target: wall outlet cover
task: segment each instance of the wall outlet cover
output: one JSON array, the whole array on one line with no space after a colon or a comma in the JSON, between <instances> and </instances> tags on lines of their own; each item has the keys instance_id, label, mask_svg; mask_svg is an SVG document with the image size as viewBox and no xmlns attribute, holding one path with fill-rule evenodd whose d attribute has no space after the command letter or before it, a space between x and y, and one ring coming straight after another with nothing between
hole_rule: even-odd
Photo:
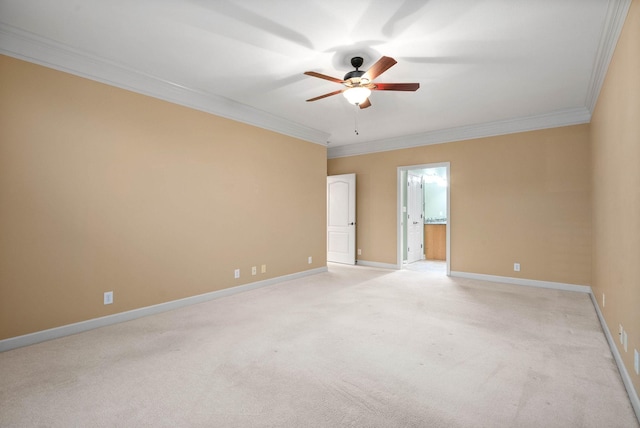
<instances>
[{"instance_id":1,"label":"wall outlet cover","mask_svg":"<svg viewBox=\"0 0 640 428\"><path fill-rule=\"evenodd\" d=\"M240 269L235 269L234 274L234 278L236 279L240 278Z\"/></svg>"},{"instance_id":2,"label":"wall outlet cover","mask_svg":"<svg viewBox=\"0 0 640 428\"><path fill-rule=\"evenodd\" d=\"M104 305L112 304L113 302L113 292L111 291L104 293L104 297L103 299Z\"/></svg>"},{"instance_id":3,"label":"wall outlet cover","mask_svg":"<svg viewBox=\"0 0 640 428\"><path fill-rule=\"evenodd\" d=\"M634 367L636 374L636 375L640 375L640 354L637 349L634 349Z\"/></svg>"},{"instance_id":4,"label":"wall outlet cover","mask_svg":"<svg viewBox=\"0 0 640 428\"><path fill-rule=\"evenodd\" d=\"M620 344L623 344L623 336L624 330L622 324L619 324L619 336Z\"/></svg>"},{"instance_id":5,"label":"wall outlet cover","mask_svg":"<svg viewBox=\"0 0 640 428\"><path fill-rule=\"evenodd\" d=\"M514 263L514 271L519 272L520 270L520 263Z\"/></svg>"}]
</instances>

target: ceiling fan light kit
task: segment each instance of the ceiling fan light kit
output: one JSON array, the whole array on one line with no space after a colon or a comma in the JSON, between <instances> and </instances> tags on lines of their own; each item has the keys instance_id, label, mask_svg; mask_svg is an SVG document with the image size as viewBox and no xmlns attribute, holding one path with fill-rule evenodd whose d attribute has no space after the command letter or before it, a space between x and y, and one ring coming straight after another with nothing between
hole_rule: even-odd
<instances>
[{"instance_id":1,"label":"ceiling fan light kit","mask_svg":"<svg viewBox=\"0 0 640 428\"><path fill-rule=\"evenodd\" d=\"M345 89L339 90L306 100L307 102L314 101L341 93L351 103L363 109L372 106L369 98L371 91L376 90L407 91L416 91L419 87L419 83L373 83L373 80L391 67L397 63L394 58L383 56L366 72L359 70L363 63L363 57L352 57L351 63L355 70L346 73L343 80L312 71L308 71L303 74L327 80L344 85Z\"/></svg>"},{"instance_id":2,"label":"ceiling fan light kit","mask_svg":"<svg viewBox=\"0 0 640 428\"><path fill-rule=\"evenodd\" d=\"M343 92L343 96L353 105L359 105L365 102L371 93L371 90L365 87L361 86L353 87L347 89Z\"/></svg>"}]
</instances>

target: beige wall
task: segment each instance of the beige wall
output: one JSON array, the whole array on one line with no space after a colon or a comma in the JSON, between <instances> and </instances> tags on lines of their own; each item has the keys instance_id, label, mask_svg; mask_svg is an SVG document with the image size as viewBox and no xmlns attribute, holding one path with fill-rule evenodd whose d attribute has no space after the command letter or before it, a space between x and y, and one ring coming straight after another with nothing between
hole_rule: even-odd
<instances>
[{"instance_id":1,"label":"beige wall","mask_svg":"<svg viewBox=\"0 0 640 428\"><path fill-rule=\"evenodd\" d=\"M591 130L593 169L592 177L593 195L593 290L633 382L636 392L640 392L640 378L633 369L633 349L640 349L640 77L640 1L634 0L632 4L620 37L592 118ZM628 333L628 352L624 351L618 340L618 327L621 323ZM604 308L601 301L604 293L606 297Z\"/></svg>"},{"instance_id":2,"label":"beige wall","mask_svg":"<svg viewBox=\"0 0 640 428\"><path fill-rule=\"evenodd\" d=\"M313 144L0 55L0 340L41 330L326 265L325 225L326 147ZM267 263L268 273L250 276L250 267ZM114 305L103 306L103 292L114 290ZM235 267L243 270L240 280L232 278ZM315 263L307 265L307 257L312 256Z\"/></svg>"},{"instance_id":3,"label":"beige wall","mask_svg":"<svg viewBox=\"0 0 640 428\"><path fill-rule=\"evenodd\" d=\"M0 339L325 265L325 148L13 59L0 55ZM328 174L358 173L358 245L363 260L396 264L396 167L451 161L452 270L560 282L591 285L614 337L619 323L628 331L629 352L619 349L637 392L640 383L633 369L633 348L640 349L640 105L640 1L634 0L590 125L575 126L329 160ZM269 273L252 278L248 274L251 266L267 263ZM102 292L115 291L115 305L102 306ZM234 268L242 268L242 279L233 280ZM515 260L523 266L518 274L511 269ZM310 254L315 264L305 263Z\"/></svg>"},{"instance_id":4,"label":"beige wall","mask_svg":"<svg viewBox=\"0 0 640 428\"><path fill-rule=\"evenodd\" d=\"M329 175L353 172L357 173L357 247L362 249L361 260L392 264L397 264L397 167L450 161L451 189L451 270L584 285L591 284L591 217L589 169L590 155L587 125L567 127L356 156L332 159L328 163ZM513 272L513 262L521 263L521 272Z\"/></svg>"}]
</instances>

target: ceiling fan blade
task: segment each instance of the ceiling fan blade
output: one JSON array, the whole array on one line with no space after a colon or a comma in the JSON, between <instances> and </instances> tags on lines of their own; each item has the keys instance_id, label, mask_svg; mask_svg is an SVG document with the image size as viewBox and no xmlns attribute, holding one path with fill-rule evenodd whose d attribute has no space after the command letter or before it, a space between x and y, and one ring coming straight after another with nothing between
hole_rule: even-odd
<instances>
[{"instance_id":1,"label":"ceiling fan blade","mask_svg":"<svg viewBox=\"0 0 640 428\"><path fill-rule=\"evenodd\" d=\"M375 83L371 89L374 90L382 90L403 91L415 91L420 88L420 83Z\"/></svg>"},{"instance_id":2,"label":"ceiling fan blade","mask_svg":"<svg viewBox=\"0 0 640 428\"><path fill-rule=\"evenodd\" d=\"M331 96L336 95L343 92L344 90L345 89L340 89L342 90L339 90L329 93L313 98L306 100L308 102L314 101L325 98Z\"/></svg>"},{"instance_id":3,"label":"ceiling fan blade","mask_svg":"<svg viewBox=\"0 0 640 428\"><path fill-rule=\"evenodd\" d=\"M368 97L364 102L359 104L360 109L362 109L367 108L371 106L371 103Z\"/></svg>"},{"instance_id":4,"label":"ceiling fan blade","mask_svg":"<svg viewBox=\"0 0 640 428\"><path fill-rule=\"evenodd\" d=\"M369 79L369 82L373 80L391 67L397 63L397 61L390 57L383 56L361 77Z\"/></svg>"},{"instance_id":5,"label":"ceiling fan blade","mask_svg":"<svg viewBox=\"0 0 640 428\"><path fill-rule=\"evenodd\" d=\"M311 71L308 71L303 74L319 78L342 84L344 81L340 79L329 76L319 73Z\"/></svg>"}]
</instances>

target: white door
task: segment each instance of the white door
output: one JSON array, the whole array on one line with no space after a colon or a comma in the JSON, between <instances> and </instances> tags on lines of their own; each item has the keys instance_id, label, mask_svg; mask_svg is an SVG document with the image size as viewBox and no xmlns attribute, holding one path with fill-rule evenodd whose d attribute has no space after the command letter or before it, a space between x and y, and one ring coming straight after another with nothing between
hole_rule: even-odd
<instances>
[{"instance_id":1,"label":"white door","mask_svg":"<svg viewBox=\"0 0 640 428\"><path fill-rule=\"evenodd\" d=\"M327 177L327 261L349 264L355 264L355 192L356 177L355 174L346 174Z\"/></svg>"},{"instance_id":2,"label":"white door","mask_svg":"<svg viewBox=\"0 0 640 428\"><path fill-rule=\"evenodd\" d=\"M409 172L407 180L407 263L412 263L422 259L424 254L423 245L424 232L423 205L424 196L423 194L422 177Z\"/></svg>"}]
</instances>

